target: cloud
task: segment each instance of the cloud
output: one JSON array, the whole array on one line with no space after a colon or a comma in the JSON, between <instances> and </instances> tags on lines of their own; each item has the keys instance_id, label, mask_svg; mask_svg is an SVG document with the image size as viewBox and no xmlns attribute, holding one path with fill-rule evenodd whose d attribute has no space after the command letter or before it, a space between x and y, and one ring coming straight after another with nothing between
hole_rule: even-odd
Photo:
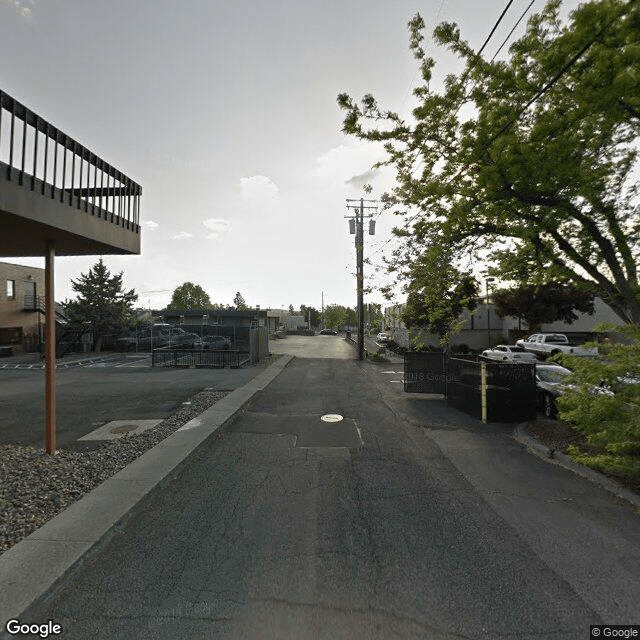
<instances>
[{"instance_id":1,"label":"cloud","mask_svg":"<svg viewBox=\"0 0 640 640\"><path fill-rule=\"evenodd\" d=\"M158 228L159 224L151 220L147 220L142 222L142 224L152 231Z\"/></svg>"},{"instance_id":2,"label":"cloud","mask_svg":"<svg viewBox=\"0 0 640 640\"><path fill-rule=\"evenodd\" d=\"M317 158L316 166L312 173L315 178L336 188L342 188L346 184L359 188L373 178L376 172L372 171L371 166L383 158L379 147L363 143L352 146L340 145L329 150Z\"/></svg>"},{"instance_id":3,"label":"cloud","mask_svg":"<svg viewBox=\"0 0 640 640\"><path fill-rule=\"evenodd\" d=\"M271 179L265 176L259 175L249 177L241 177L240 182L241 196L244 201L252 202L258 200L271 200L278 197L279 193L279 189Z\"/></svg>"},{"instance_id":4,"label":"cloud","mask_svg":"<svg viewBox=\"0 0 640 640\"><path fill-rule=\"evenodd\" d=\"M177 240L183 240L193 238L193 234L189 233L185 231L182 231L176 235L172 236L172 238L170 239Z\"/></svg>"},{"instance_id":5,"label":"cloud","mask_svg":"<svg viewBox=\"0 0 640 640\"><path fill-rule=\"evenodd\" d=\"M361 189L364 185L368 183L375 177L377 172L373 170L370 170L363 173L353 176L344 182L345 184Z\"/></svg>"},{"instance_id":6,"label":"cloud","mask_svg":"<svg viewBox=\"0 0 640 640\"><path fill-rule=\"evenodd\" d=\"M229 221L225 219L214 218L210 218L203 221L203 225L209 230L209 234L207 236L208 239L214 239L218 238L221 234L227 231L230 225Z\"/></svg>"}]
</instances>

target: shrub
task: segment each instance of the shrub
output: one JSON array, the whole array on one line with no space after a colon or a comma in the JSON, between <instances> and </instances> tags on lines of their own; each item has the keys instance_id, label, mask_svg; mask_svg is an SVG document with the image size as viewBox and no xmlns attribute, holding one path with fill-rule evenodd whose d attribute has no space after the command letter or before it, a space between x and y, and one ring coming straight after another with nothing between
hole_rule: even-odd
<instances>
[{"instance_id":1,"label":"shrub","mask_svg":"<svg viewBox=\"0 0 640 640\"><path fill-rule=\"evenodd\" d=\"M590 455L581 451L577 446L570 446L567 450L572 459L578 463L609 475L618 476L631 480L636 486L640 487L640 457L636 456L630 456L606 454L602 454Z\"/></svg>"},{"instance_id":2,"label":"shrub","mask_svg":"<svg viewBox=\"0 0 640 640\"><path fill-rule=\"evenodd\" d=\"M585 435L589 444L596 448L596 452L581 453L575 448L572 454L576 460L593 468L628 475L640 474L640 327L632 325L616 328L629 342L598 344L599 354L598 358L578 358L564 355L552 358L573 369L573 373L569 380L572 385L558 400L559 417L573 425L575 429ZM613 391L614 395L597 392L599 387Z\"/></svg>"}]
</instances>

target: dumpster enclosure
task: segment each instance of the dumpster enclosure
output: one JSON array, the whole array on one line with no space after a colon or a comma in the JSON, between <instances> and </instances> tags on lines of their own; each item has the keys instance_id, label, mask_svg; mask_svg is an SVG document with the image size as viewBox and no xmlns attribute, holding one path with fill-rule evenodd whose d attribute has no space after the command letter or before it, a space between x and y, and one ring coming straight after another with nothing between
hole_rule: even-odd
<instances>
[{"instance_id":1,"label":"dumpster enclosure","mask_svg":"<svg viewBox=\"0 0 640 640\"><path fill-rule=\"evenodd\" d=\"M521 422L535 419L537 412L535 374L535 364L526 364L506 362L499 362L477 356L452 357L443 352L407 352L404 359L404 391L412 393L443 394L450 405L485 422Z\"/></svg>"}]
</instances>

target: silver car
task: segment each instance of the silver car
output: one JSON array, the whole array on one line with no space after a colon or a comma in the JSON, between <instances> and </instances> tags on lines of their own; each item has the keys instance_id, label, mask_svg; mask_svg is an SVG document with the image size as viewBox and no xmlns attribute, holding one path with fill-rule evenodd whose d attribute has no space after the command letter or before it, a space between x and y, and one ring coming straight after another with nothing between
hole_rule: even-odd
<instances>
[{"instance_id":1,"label":"silver car","mask_svg":"<svg viewBox=\"0 0 640 640\"><path fill-rule=\"evenodd\" d=\"M523 347L516 345L498 345L490 349L486 350L482 352L482 356L495 360L507 361L523 363L535 363L537 360L536 356L532 353L526 351Z\"/></svg>"}]
</instances>

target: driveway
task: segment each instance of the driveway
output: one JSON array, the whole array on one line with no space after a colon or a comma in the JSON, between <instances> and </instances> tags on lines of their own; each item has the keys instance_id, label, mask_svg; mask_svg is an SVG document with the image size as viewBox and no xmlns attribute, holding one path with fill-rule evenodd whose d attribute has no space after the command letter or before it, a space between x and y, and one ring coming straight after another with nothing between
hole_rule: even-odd
<instances>
[{"instance_id":1,"label":"driveway","mask_svg":"<svg viewBox=\"0 0 640 640\"><path fill-rule=\"evenodd\" d=\"M295 359L268 387L258 392L226 431L202 444L177 476L147 496L132 516L53 593L24 614L25 621L61 623L67 639L238 638L326 639L453 638L553 638L575 640L589 637L591 624L637 624L640 586L640 530L636 511L587 481L531 455L511 438L507 425L486 425L449 407L440 399L402 394L395 367L333 359ZM341 422L322 422L324 414L341 414Z\"/></svg>"},{"instance_id":2,"label":"driveway","mask_svg":"<svg viewBox=\"0 0 640 640\"><path fill-rule=\"evenodd\" d=\"M356 349L353 344L347 341L343 335L325 335L305 336L289 335L284 338L270 341L270 349L273 354L286 354L301 358L329 358L347 360L357 358L357 354Z\"/></svg>"}]
</instances>

